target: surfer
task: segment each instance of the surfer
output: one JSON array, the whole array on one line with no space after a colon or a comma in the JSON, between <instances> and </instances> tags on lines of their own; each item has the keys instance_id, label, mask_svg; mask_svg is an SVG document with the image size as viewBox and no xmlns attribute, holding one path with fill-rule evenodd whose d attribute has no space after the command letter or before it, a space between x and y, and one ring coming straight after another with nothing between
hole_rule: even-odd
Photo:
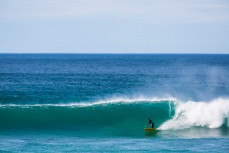
<instances>
[{"instance_id":1,"label":"surfer","mask_svg":"<svg viewBox=\"0 0 229 153\"><path fill-rule=\"evenodd\" d=\"M154 122L149 118L148 117L148 122L147 126L150 125L151 125L152 128L154 128Z\"/></svg>"}]
</instances>

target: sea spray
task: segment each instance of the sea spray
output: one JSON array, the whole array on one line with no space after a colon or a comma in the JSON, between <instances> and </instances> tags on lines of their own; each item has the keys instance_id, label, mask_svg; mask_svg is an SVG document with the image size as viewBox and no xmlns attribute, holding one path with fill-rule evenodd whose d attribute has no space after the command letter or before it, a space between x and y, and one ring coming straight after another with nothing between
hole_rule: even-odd
<instances>
[{"instance_id":1,"label":"sea spray","mask_svg":"<svg viewBox=\"0 0 229 153\"><path fill-rule=\"evenodd\" d=\"M218 128L224 125L225 121L225 119L229 119L229 99L225 98L220 98L214 100L210 102L193 102L195 101L181 102L177 103L175 110L175 114L173 118L172 119L167 121L160 126L161 131L162 130L171 129L181 129L195 127L196 127Z\"/></svg>"}]
</instances>

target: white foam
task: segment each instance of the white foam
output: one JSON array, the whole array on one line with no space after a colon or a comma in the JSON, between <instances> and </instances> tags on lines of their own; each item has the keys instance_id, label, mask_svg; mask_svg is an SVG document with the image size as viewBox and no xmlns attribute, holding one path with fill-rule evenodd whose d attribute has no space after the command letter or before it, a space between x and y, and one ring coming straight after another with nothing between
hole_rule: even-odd
<instances>
[{"instance_id":1,"label":"white foam","mask_svg":"<svg viewBox=\"0 0 229 153\"><path fill-rule=\"evenodd\" d=\"M155 102L168 101L169 103L171 102L175 102L178 100L172 97L163 98L153 97L152 98L141 96L139 97L130 98L126 97L118 97L101 100L93 102L76 102L68 103L50 104L1 104L0 107L24 107L22 108L31 107L45 107L54 106L67 107L65 106L74 107L85 107L99 105L105 105L119 103L133 103L150 102Z\"/></svg>"},{"instance_id":2,"label":"white foam","mask_svg":"<svg viewBox=\"0 0 229 153\"><path fill-rule=\"evenodd\" d=\"M229 121L229 99L225 98L220 98L214 100L210 102L197 102L191 101L185 102L181 102L177 104L174 117L160 126L159 129L163 130L172 129L178 129L189 128L193 126L198 126L212 128L217 128L221 127L224 123L225 119Z\"/></svg>"},{"instance_id":3,"label":"white foam","mask_svg":"<svg viewBox=\"0 0 229 153\"><path fill-rule=\"evenodd\" d=\"M178 100L177 99L172 97L161 98L155 97L147 97L142 96L138 97L131 98L125 97L119 97L102 100L92 103L85 103L83 104L90 105L103 104L118 103L131 103L146 102L146 101L149 102L154 102L169 101L169 102L172 101L174 102Z\"/></svg>"}]
</instances>

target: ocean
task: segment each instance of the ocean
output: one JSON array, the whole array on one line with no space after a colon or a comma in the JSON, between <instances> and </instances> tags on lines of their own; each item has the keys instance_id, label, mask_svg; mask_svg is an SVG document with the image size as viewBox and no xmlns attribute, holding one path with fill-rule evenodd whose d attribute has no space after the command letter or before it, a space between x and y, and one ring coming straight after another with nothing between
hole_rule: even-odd
<instances>
[{"instance_id":1,"label":"ocean","mask_svg":"<svg viewBox=\"0 0 229 153\"><path fill-rule=\"evenodd\" d=\"M99 152L216 152L228 152L229 148L229 54L223 54L0 54L0 152ZM148 133L144 131L148 118L153 119L157 132Z\"/></svg>"}]
</instances>

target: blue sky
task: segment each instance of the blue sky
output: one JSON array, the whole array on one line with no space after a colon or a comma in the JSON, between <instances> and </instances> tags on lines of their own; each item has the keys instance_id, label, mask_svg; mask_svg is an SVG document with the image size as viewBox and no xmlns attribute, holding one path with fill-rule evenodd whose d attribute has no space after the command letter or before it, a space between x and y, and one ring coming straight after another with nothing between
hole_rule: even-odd
<instances>
[{"instance_id":1,"label":"blue sky","mask_svg":"<svg viewBox=\"0 0 229 153\"><path fill-rule=\"evenodd\" d=\"M130 0L0 0L0 53L229 53L229 0Z\"/></svg>"}]
</instances>

